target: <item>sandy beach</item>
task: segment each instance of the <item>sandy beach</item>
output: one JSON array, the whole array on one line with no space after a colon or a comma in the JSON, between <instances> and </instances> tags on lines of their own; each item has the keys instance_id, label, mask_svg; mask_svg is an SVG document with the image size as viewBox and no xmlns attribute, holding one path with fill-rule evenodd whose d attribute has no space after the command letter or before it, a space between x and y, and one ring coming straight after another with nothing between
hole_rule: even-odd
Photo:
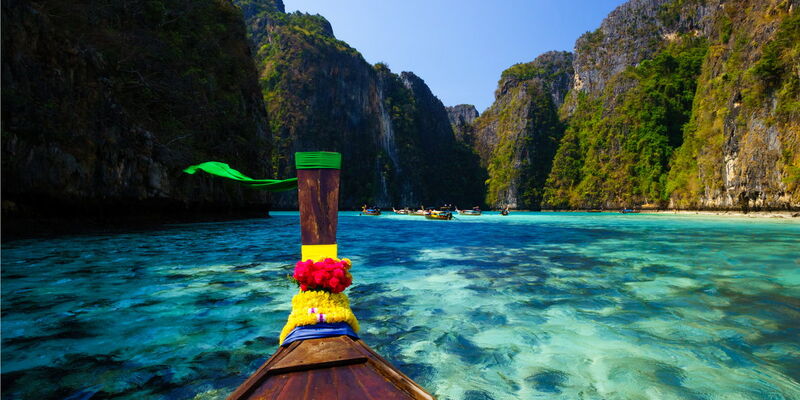
<instances>
[{"instance_id":1,"label":"sandy beach","mask_svg":"<svg viewBox=\"0 0 800 400\"><path fill-rule=\"evenodd\" d=\"M777 218L796 219L800 222L800 211L750 211L746 213L742 211L734 210L646 210L639 210L639 213L645 214L675 214L698 215L706 215L732 217L761 218ZM614 213L619 213L619 210L542 210L542 212L591 212ZM512 212L517 211L526 211L524 210L512 210Z\"/></svg>"}]
</instances>

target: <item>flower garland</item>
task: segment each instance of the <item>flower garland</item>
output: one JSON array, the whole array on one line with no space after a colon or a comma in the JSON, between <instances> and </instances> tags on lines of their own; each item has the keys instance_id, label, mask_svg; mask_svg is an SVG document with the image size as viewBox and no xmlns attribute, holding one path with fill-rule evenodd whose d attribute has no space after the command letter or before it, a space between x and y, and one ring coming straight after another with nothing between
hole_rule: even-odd
<instances>
[{"instance_id":1,"label":"flower garland","mask_svg":"<svg viewBox=\"0 0 800 400\"><path fill-rule=\"evenodd\" d=\"M311 290L319 290L328 291L332 293L339 293L345 290L352 282L352 277L349 271L352 265L351 261L347 258L341 259L325 258L315 262L312 260L301 261L296 264L294 273L292 277L297 283L302 291Z\"/></svg>"},{"instance_id":2,"label":"flower garland","mask_svg":"<svg viewBox=\"0 0 800 400\"><path fill-rule=\"evenodd\" d=\"M346 322L357 333L359 329L359 324L349 305L349 299L343 292L352 282L352 275L348 272L352 265L349 259L324 258L317 261L309 260L297 262L292 277L300 288L300 292L292 298L292 309L287 322L280 334L279 340L282 345L287 336L297 327L325 323Z\"/></svg>"}]
</instances>

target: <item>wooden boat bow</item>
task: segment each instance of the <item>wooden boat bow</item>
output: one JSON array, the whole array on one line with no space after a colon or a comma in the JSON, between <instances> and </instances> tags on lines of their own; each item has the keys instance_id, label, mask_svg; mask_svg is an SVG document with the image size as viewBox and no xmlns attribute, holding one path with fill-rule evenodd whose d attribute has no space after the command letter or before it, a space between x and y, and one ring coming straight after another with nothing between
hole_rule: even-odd
<instances>
[{"instance_id":1,"label":"wooden boat bow","mask_svg":"<svg viewBox=\"0 0 800 400\"><path fill-rule=\"evenodd\" d=\"M325 337L298 339L290 339L295 331L308 326L297 326L287 338L286 342L253 374L229 396L227 400L262 399L283 399L290 400L313 399L325 400L334 399L435 399L430 394L373 350L352 332L345 334L331 334ZM319 168L301 168L298 161L298 184L301 226L302 260L315 260L321 257L337 258L336 240L339 182L339 169L330 166ZM357 331L357 320L350 323ZM318 311L311 307L309 313Z\"/></svg>"},{"instance_id":2,"label":"wooden boat bow","mask_svg":"<svg viewBox=\"0 0 800 400\"><path fill-rule=\"evenodd\" d=\"M375 352L359 339L353 339L347 336L298 341L280 349L228 398L230 399L284 399L289 400L312 399L434 399L431 395Z\"/></svg>"}]
</instances>

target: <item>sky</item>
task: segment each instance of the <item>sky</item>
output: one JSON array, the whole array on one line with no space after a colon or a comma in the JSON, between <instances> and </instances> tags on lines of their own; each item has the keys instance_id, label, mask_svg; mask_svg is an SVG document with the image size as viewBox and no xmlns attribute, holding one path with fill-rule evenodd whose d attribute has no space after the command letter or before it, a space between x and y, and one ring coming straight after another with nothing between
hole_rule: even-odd
<instances>
[{"instance_id":1,"label":"sky","mask_svg":"<svg viewBox=\"0 0 800 400\"><path fill-rule=\"evenodd\" d=\"M385 62L393 72L412 71L426 82L436 96L447 106L462 104L474 104L481 113L491 105L501 72L513 64L532 61L538 55L550 50L572 51L576 39L585 32L595 30L607 14L624 1L617 0L284 0L287 12L298 11L322 15L330 21L336 37L358 50L369 63Z\"/></svg>"}]
</instances>

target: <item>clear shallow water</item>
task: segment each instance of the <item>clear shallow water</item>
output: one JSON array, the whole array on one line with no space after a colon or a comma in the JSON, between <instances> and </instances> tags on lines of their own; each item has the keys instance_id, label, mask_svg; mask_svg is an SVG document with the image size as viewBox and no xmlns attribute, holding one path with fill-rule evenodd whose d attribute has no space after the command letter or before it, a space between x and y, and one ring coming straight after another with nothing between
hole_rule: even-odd
<instances>
[{"instance_id":1,"label":"clear shallow water","mask_svg":"<svg viewBox=\"0 0 800 400\"><path fill-rule=\"evenodd\" d=\"M353 258L355 283L348 291L366 342L441 399L800 399L800 225L797 221L639 214L517 213L434 221L404 216L367 217L342 212L339 228L340 255ZM297 213L275 213L271 219L173 226L155 231L8 242L2 246L2 399L93 398L222 399L274 352L295 288L286 280L300 251Z\"/></svg>"}]
</instances>

